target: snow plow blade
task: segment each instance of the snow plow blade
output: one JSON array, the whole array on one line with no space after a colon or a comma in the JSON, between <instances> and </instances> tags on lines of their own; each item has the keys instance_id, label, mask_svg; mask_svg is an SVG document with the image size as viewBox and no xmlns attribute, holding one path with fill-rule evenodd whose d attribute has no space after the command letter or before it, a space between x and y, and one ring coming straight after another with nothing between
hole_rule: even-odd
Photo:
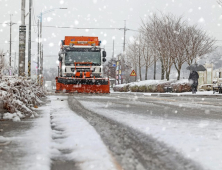
<instances>
[{"instance_id":1,"label":"snow plow blade","mask_svg":"<svg viewBox=\"0 0 222 170\"><path fill-rule=\"evenodd\" d=\"M60 77L56 77L56 89L55 93L76 93L74 92L81 93L110 93L110 84L109 79L101 78L84 78L86 79L80 78L74 78Z\"/></svg>"}]
</instances>

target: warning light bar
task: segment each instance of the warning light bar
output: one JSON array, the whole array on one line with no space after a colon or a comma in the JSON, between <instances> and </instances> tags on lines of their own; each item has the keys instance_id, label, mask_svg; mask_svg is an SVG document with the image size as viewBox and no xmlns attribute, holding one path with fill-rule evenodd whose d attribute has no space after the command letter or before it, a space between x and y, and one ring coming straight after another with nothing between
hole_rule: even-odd
<instances>
[{"instance_id":1,"label":"warning light bar","mask_svg":"<svg viewBox=\"0 0 222 170\"><path fill-rule=\"evenodd\" d=\"M89 45L95 45L95 42L93 41L71 41L70 44L74 44L75 45L80 44L84 44L84 45L88 44Z\"/></svg>"}]
</instances>

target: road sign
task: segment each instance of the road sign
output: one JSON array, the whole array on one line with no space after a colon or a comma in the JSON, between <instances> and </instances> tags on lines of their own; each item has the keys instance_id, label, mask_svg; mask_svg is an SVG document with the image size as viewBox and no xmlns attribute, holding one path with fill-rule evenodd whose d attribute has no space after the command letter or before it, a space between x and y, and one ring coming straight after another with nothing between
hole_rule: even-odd
<instances>
[{"instance_id":1,"label":"road sign","mask_svg":"<svg viewBox=\"0 0 222 170\"><path fill-rule=\"evenodd\" d=\"M130 75L131 76L136 76L136 72L133 70Z\"/></svg>"}]
</instances>

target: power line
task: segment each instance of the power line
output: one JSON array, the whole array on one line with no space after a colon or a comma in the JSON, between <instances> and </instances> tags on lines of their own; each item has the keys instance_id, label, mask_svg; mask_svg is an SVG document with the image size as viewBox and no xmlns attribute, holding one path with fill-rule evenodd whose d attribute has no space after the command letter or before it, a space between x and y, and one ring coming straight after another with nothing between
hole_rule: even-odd
<instances>
[{"instance_id":1,"label":"power line","mask_svg":"<svg viewBox=\"0 0 222 170\"><path fill-rule=\"evenodd\" d=\"M64 26L43 26L41 27L52 28L61 28L70 29L68 28L75 29L101 29L116 30L120 30L125 28L101 28L103 27L99 28L87 27L78 27ZM127 29L127 30L139 32L138 30L131 29ZM32 25L33 27L37 27L37 25ZM0 23L1 24L6 24L4 23ZM26 25L28 25L27 23ZM35 22L36 24L36 21Z\"/></svg>"}]
</instances>

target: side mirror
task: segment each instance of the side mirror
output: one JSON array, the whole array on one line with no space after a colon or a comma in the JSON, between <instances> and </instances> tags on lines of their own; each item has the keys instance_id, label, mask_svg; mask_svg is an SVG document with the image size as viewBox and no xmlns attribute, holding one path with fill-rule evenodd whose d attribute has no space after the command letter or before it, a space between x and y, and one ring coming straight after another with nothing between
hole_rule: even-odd
<instances>
[{"instance_id":1,"label":"side mirror","mask_svg":"<svg viewBox=\"0 0 222 170\"><path fill-rule=\"evenodd\" d=\"M102 53L103 57L106 57L106 51L103 51Z\"/></svg>"},{"instance_id":2,"label":"side mirror","mask_svg":"<svg viewBox=\"0 0 222 170\"><path fill-rule=\"evenodd\" d=\"M62 53L59 53L59 59L57 60L62 61Z\"/></svg>"},{"instance_id":3,"label":"side mirror","mask_svg":"<svg viewBox=\"0 0 222 170\"><path fill-rule=\"evenodd\" d=\"M62 57L60 55L58 59L60 61L62 61Z\"/></svg>"},{"instance_id":4,"label":"side mirror","mask_svg":"<svg viewBox=\"0 0 222 170\"><path fill-rule=\"evenodd\" d=\"M66 54L64 53L66 52L60 52L58 53L59 59L57 60L62 61L63 57L62 55Z\"/></svg>"},{"instance_id":5,"label":"side mirror","mask_svg":"<svg viewBox=\"0 0 222 170\"><path fill-rule=\"evenodd\" d=\"M103 58L103 62L106 62L106 58Z\"/></svg>"}]
</instances>

